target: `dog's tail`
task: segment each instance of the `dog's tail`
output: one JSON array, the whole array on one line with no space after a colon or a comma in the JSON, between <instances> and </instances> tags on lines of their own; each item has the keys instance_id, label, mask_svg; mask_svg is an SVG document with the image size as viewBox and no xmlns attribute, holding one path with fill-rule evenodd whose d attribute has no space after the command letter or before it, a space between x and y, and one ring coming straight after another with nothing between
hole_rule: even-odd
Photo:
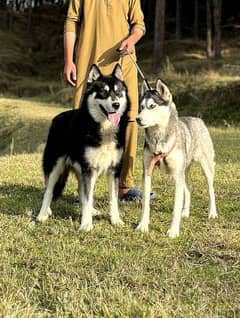
<instances>
[{"instance_id":1,"label":"dog's tail","mask_svg":"<svg viewBox=\"0 0 240 318\"><path fill-rule=\"evenodd\" d=\"M53 192L53 200L57 200L61 195L65 186L69 175L70 169L69 167L65 167L65 169L59 177L54 187Z\"/></svg>"}]
</instances>

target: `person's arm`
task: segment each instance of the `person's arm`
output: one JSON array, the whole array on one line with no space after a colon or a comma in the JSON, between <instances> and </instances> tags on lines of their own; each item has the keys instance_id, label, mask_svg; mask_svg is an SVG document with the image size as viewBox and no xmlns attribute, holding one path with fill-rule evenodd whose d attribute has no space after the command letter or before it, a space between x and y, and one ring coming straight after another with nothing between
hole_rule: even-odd
<instances>
[{"instance_id":1,"label":"person's arm","mask_svg":"<svg viewBox=\"0 0 240 318\"><path fill-rule=\"evenodd\" d=\"M65 64L64 71L64 75L67 82L74 86L76 85L76 68L74 60L74 52L76 37L78 30L78 26L79 26L82 7L83 0L71 0L70 1L67 14L65 21L64 28L64 60Z\"/></svg>"},{"instance_id":2,"label":"person's arm","mask_svg":"<svg viewBox=\"0 0 240 318\"><path fill-rule=\"evenodd\" d=\"M141 9L141 5L140 0L130 0L129 15L129 19L131 31L130 35L123 41L120 47L120 52L121 50L122 54L126 54L128 49L129 53L133 53L135 49L135 45L142 37L145 33L145 29L144 18L143 13Z\"/></svg>"},{"instance_id":3,"label":"person's arm","mask_svg":"<svg viewBox=\"0 0 240 318\"><path fill-rule=\"evenodd\" d=\"M76 38L76 36L75 32L65 32L64 35L64 60L65 64L64 71L64 75L67 82L74 86L76 85L76 67L73 59L74 55L74 50Z\"/></svg>"},{"instance_id":4,"label":"person's arm","mask_svg":"<svg viewBox=\"0 0 240 318\"><path fill-rule=\"evenodd\" d=\"M131 33L127 39L123 41L119 49L120 50L122 54L126 54L128 50L128 52L133 53L135 49L135 44L141 39L144 34L143 30L140 30L142 29L136 27L136 28L133 29Z\"/></svg>"}]
</instances>

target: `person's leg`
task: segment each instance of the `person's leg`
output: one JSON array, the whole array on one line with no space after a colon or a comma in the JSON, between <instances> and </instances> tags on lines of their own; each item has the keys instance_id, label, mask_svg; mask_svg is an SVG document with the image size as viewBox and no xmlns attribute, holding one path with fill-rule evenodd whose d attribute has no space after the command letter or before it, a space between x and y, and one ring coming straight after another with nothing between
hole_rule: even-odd
<instances>
[{"instance_id":1,"label":"person's leg","mask_svg":"<svg viewBox=\"0 0 240 318\"><path fill-rule=\"evenodd\" d=\"M78 78L76 84L76 86L74 94L73 108L76 109L80 108L82 103L83 98L86 85L86 80L85 82L82 78Z\"/></svg>"},{"instance_id":2,"label":"person's leg","mask_svg":"<svg viewBox=\"0 0 240 318\"><path fill-rule=\"evenodd\" d=\"M124 190L122 192L126 193L128 189L134 187L134 169L136 156L137 142L137 124L134 122L129 122L127 128L126 134L125 149L124 157L123 161L123 165L121 173L120 182L120 188Z\"/></svg>"},{"instance_id":3,"label":"person's leg","mask_svg":"<svg viewBox=\"0 0 240 318\"><path fill-rule=\"evenodd\" d=\"M130 188L134 187L134 170L137 148L137 135L138 133L137 124L135 120L138 112L138 90L137 75L137 71L134 65L129 61L125 66L123 62L123 72L124 80L128 88L128 94L130 99L131 107L129 113L129 122L127 128L126 134L125 151L122 170L120 180L120 186L119 195L120 197L124 194L128 192Z\"/></svg>"}]
</instances>

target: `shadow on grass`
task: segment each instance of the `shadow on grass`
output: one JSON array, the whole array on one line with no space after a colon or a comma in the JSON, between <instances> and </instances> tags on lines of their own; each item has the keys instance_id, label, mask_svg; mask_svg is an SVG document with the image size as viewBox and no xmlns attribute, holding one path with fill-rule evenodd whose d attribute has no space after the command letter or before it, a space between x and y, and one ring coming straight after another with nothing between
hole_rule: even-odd
<instances>
[{"instance_id":1,"label":"shadow on grass","mask_svg":"<svg viewBox=\"0 0 240 318\"><path fill-rule=\"evenodd\" d=\"M44 193L44 189L40 189L36 187L32 186L28 186L19 184L4 184L0 186L1 199L1 203L0 214L11 215L27 216L31 218L35 218L40 210L43 197ZM67 194L63 194L57 201L53 201L51 205L53 212L53 217L57 219L70 219L74 221L80 219L81 213L81 206L77 206L73 204L75 197L71 195ZM104 197L97 197L94 207L102 213L108 206ZM96 220L108 220L109 216L106 213L95 216Z\"/></svg>"},{"instance_id":2,"label":"shadow on grass","mask_svg":"<svg viewBox=\"0 0 240 318\"><path fill-rule=\"evenodd\" d=\"M11 122L11 118L2 118L0 122L1 122L0 134L1 138L0 147L0 155L29 153L42 152L46 141L49 128L50 124L50 120L42 120L38 119L34 120L29 120L24 123L21 119L17 119Z\"/></svg>"}]
</instances>

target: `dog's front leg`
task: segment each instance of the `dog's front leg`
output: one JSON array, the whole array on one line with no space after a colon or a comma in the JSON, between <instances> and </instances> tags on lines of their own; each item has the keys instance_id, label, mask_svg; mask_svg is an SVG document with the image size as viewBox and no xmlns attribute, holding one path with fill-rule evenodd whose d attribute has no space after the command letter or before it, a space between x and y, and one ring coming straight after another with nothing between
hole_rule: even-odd
<instances>
[{"instance_id":1,"label":"dog's front leg","mask_svg":"<svg viewBox=\"0 0 240 318\"><path fill-rule=\"evenodd\" d=\"M108 174L108 180L109 196L110 214L111 224L114 225L121 225L125 223L121 220L119 213L118 204L118 194L119 182L119 178L116 177L114 171L110 171Z\"/></svg>"},{"instance_id":2,"label":"dog's front leg","mask_svg":"<svg viewBox=\"0 0 240 318\"><path fill-rule=\"evenodd\" d=\"M80 187L81 195L80 193L81 198L82 208L82 214L80 230L87 231L91 231L93 227L92 222L93 201L93 196L94 188L97 176L96 172L92 171L91 173L82 173L82 179Z\"/></svg>"},{"instance_id":3,"label":"dog's front leg","mask_svg":"<svg viewBox=\"0 0 240 318\"><path fill-rule=\"evenodd\" d=\"M137 225L137 230L139 230L143 232L147 232L150 220L150 203L151 183L151 177L148 173L148 169L150 164L150 158L145 151L144 155L143 172L143 192L142 211L142 215L141 220L138 226Z\"/></svg>"},{"instance_id":4,"label":"dog's front leg","mask_svg":"<svg viewBox=\"0 0 240 318\"><path fill-rule=\"evenodd\" d=\"M174 176L175 180L175 196L173 213L173 217L172 222L170 228L167 233L169 237L174 238L179 236L180 228L181 216L183 207L184 197L185 178L184 174L181 173Z\"/></svg>"}]
</instances>

